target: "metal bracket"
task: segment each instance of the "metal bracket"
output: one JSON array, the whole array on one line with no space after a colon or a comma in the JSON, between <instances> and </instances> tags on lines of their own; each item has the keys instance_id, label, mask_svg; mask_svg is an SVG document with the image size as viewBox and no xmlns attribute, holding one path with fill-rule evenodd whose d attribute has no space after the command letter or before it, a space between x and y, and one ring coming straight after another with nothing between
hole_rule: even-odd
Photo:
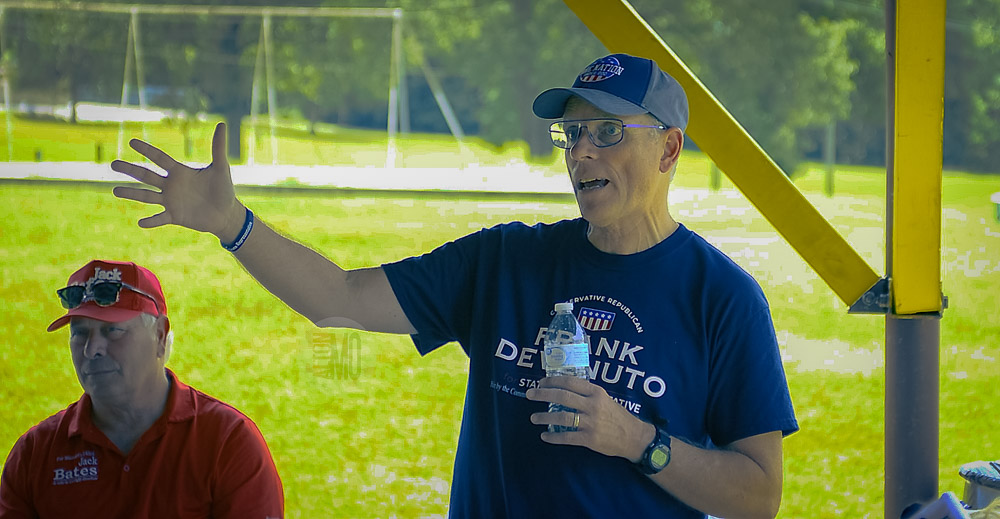
<instances>
[{"instance_id":1,"label":"metal bracket","mask_svg":"<svg viewBox=\"0 0 1000 519\"><path fill-rule=\"evenodd\" d=\"M882 278L867 291L856 301L849 308L848 313L857 314L885 314L889 313L891 307L890 300L890 282L889 278Z\"/></svg>"},{"instance_id":2,"label":"metal bracket","mask_svg":"<svg viewBox=\"0 0 1000 519\"><path fill-rule=\"evenodd\" d=\"M882 278L867 291L856 301L849 308L848 313L853 314L890 314L892 309L890 292L891 284L891 278ZM948 297L942 294L942 305L941 312L935 312L916 314L914 315L935 315L940 316L949 305Z\"/></svg>"}]
</instances>

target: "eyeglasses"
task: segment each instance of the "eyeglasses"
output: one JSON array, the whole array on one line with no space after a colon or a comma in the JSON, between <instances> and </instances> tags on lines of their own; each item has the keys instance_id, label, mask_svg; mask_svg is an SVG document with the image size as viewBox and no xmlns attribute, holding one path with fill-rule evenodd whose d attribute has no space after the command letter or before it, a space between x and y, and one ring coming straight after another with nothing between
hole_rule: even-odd
<instances>
[{"instance_id":1,"label":"eyeglasses","mask_svg":"<svg viewBox=\"0 0 1000 519\"><path fill-rule=\"evenodd\" d=\"M71 285L56 291L64 308L73 310L88 301L93 301L102 308L118 303L121 289L125 288L151 299L159 313L160 311L157 301L153 296L124 282L117 282L105 281L91 284L89 291L85 285Z\"/></svg>"},{"instance_id":2,"label":"eyeglasses","mask_svg":"<svg viewBox=\"0 0 1000 519\"><path fill-rule=\"evenodd\" d=\"M598 119L565 120L552 123L548 131L553 144L557 147L563 149L570 149L579 141L582 129L587 128L587 132L591 141L595 146L600 148L612 146L622 141L624 128L653 128L665 131L668 127L660 125L625 124L621 119L607 118Z\"/></svg>"}]
</instances>

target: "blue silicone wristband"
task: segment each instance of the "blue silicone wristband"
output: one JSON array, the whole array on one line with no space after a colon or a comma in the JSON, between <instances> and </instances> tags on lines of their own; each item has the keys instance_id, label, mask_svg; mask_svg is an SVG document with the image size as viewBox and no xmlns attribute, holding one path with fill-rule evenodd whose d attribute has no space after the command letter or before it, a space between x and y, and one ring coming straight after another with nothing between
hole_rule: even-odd
<instances>
[{"instance_id":1,"label":"blue silicone wristband","mask_svg":"<svg viewBox=\"0 0 1000 519\"><path fill-rule=\"evenodd\" d=\"M235 252L244 244L250 233L253 227L254 221L254 217L252 211L248 208L246 208L246 217L240 232L236 240L232 244L227 244L220 241L220 245L229 252Z\"/></svg>"}]
</instances>

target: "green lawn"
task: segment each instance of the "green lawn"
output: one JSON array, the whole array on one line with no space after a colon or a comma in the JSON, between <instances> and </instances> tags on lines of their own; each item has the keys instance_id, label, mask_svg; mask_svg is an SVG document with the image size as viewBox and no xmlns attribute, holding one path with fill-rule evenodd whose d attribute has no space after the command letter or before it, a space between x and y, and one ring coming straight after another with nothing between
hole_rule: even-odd
<instances>
[{"instance_id":1,"label":"green lawn","mask_svg":"<svg viewBox=\"0 0 1000 519\"><path fill-rule=\"evenodd\" d=\"M76 161L109 162L118 156L119 123L83 122L73 125L58 121L32 119L14 115L12 119L13 161ZM388 142L385 130L365 130L320 123L315 126L315 133L310 133L303 123L283 121L276 131L279 164L288 165L327 165L382 166L386 161ZM517 142L498 147L472 135L459 145L451 135L431 134L399 135L395 142L397 167L461 167L473 164L503 164L510 161L524 161L526 156L526 144ZM180 121L167 119L161 122L141 124L132 122L124 124L122 160L136 161L142 158L127 146L128 139L134 137L152 142L179 160L210 160L210 142L216 119L192 123L187 133L189 145L185 146L184 129ZM258 164L271 164L273 156L269 128L264 121L254 131L247 118L242 127L242 158L236 163L246 163L252 135L256 135L253 157ZM6 161L8 152L6 127L0 111L0 161ZM559 156L554 153L543 161L551 166Z\"/></svg>"},{"instance_id":2,"label":"green lawn","mask_svg":"<svg viewBox=\"0 0 1000 519\"><path fill-rule=\"evenodd\" d=\"M268 441L285 485L288 517L414 517L444 515L464 395L467 360L455 344L421 359L407 337L339 330L317 330L262 289L211 236L176 228L140 230L134 222L153 211L110 196L110 186L86 187L56 181L33 184L0 183L0 329L7 341L0 355L0 458L26 429L76 399L80 393L69 356L65 330L48 335L43 328L62 311L54 294L71 271L93 257L134 260L156 271L164 285L176 342L169 366L187 382L240 408L257 422ZM722 192L707 191L707 161L698 154L687 154L678 174L671 210L685 224L714 241L760 281L770 301L801 429L785 441L785 491L780 517L882 517L883 318L852 315L747 201L724 184ZM957 468L967 461L1000 458L1000 441L995 424L1000 412L995 381L1000 353L1000 224L994 221L988 193L1000 190L1000 176L946 175L944 182L943 287L952 304L941 323L941 490L962 491ZM277 190L244 192L242 198L262 218L348 267L373 265L424 252L445 241L505 220L552 221L578 214L572 200L401 193L397 195L325 190L291 194ZM797 184L878 272L883 270L884 176L858 167L838 173L836 197L823 197L821 171L805 168ZM346 370L335 370L326 361L332 355L344 354Z\"/></svg>"}]
</instances>

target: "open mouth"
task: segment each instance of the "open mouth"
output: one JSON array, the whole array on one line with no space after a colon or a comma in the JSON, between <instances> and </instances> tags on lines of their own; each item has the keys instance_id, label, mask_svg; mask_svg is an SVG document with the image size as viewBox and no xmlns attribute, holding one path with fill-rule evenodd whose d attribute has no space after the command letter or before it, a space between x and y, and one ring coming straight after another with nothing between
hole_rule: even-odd
<instances>
[{"instance_id":1,"label":"open mouth","mask_svg":"<svg viewBox=\"0 0 1000 519\"><path fill-rule=\"evenodd\" d=\"M605 186L610 182L606 179L590 179L588 180L582 180L577 182L577 190L582 191L597 189L601 188Z\"/></svg>"}]
</instances>

